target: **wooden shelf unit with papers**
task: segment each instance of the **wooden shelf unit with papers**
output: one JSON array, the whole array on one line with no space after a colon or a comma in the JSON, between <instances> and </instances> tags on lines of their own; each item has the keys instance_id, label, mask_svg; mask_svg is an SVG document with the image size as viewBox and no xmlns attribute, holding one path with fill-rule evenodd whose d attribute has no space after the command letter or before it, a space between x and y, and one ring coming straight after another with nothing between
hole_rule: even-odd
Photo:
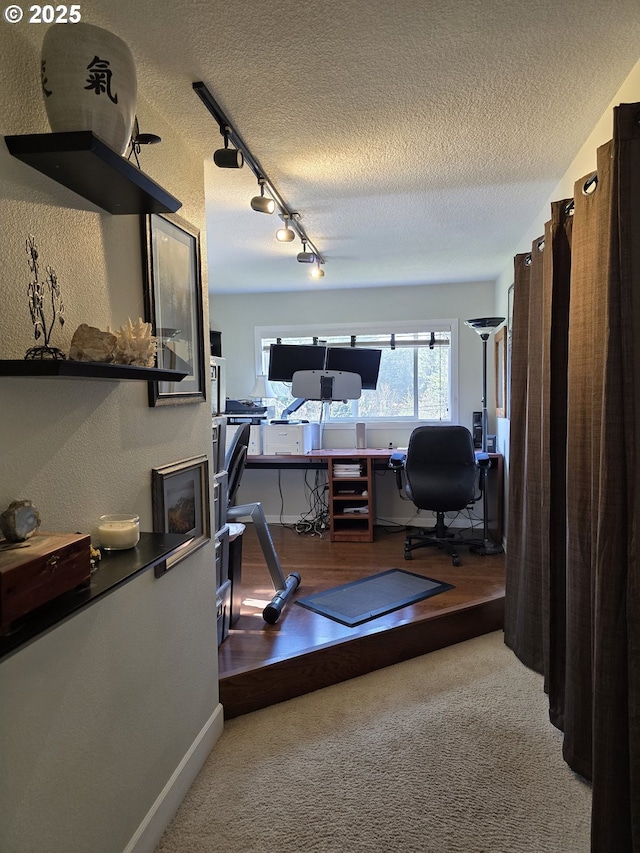
<instances>
[{"instance_id":1,"label":"wooden shelf unit with papers","mask_svg":"<svg viewBox=\"0 0 640 853\"><path fill-rule=\"evenodd\" d=\"M363 542L373 541L375 516L373 496L373 458L369 456L360 456L356 454L348 456L342 454L338 456L330 456L328 461L329 508L330 538L332 542L354 541ZM340 466L354 466L353 474L346 468Z\"/></svg>"}]
</instances>

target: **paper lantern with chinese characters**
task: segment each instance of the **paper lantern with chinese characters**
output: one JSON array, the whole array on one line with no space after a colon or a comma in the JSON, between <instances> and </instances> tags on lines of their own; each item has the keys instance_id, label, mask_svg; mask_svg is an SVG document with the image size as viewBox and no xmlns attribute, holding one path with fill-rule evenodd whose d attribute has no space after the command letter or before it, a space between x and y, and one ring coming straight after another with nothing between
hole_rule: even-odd
<instances>
[{"instance_id":1,"label":"paper lantern with chinese characters","mask_svg":"<svg viewBox=\"0 0 640 853\"><path fill-rule=\"evenodd\" d=\"M84 23L72 24L54 24L45 33L41 54L41 80L44 102L51 130L55 132L90 130L120 154L124 154L130 141L135 115L137 88L135 63L130 50L122 40L107 30Z\"/></svg>"}]
</instances>

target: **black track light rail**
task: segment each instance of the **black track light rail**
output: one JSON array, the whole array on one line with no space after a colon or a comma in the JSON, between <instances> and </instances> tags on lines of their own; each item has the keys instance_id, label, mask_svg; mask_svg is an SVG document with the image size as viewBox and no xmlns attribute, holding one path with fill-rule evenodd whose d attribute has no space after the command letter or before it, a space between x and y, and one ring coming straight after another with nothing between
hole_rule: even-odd
<instances>
[{"instance_id":1,"label":"black track light rail","mask_svg":"<svg viewBox=\"0 0 640 853\"><path fill-rule=\"evenodd\" d=\"M210 113L219 125L220 133L226 136L236 149L242 152L245 161L259 182L262 181L279 208L282 216L288 218L288 224L298 235L302 243L306 243L311 248L319 263L324 264L324 259L306 232L299 220L299 214L290 207L266 174L259 161L250 151L240 135L233 126L207 87L203 82L193 82L192 87Z\"/></svg>"}]
</instances>

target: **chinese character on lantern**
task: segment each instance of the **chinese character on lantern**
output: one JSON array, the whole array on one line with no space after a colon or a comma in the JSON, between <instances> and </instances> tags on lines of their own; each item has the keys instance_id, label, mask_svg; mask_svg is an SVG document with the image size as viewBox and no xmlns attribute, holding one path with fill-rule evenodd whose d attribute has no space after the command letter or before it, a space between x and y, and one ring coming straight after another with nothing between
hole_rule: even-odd
<instances>
[{"instance_id":1,"label":"chinese character on lantern","mask_svg":"<svg viewBox=\"0 0 640 853\"><path fill-rule=\"evenodd\" d=\"M101 59L96 55L87 67L90 73L87 79L88 85L84 88L89 90L93 89L97 95L105 93L114 104L118 103L117 94L113 95L111 90L112 74L109 61Z\"/></svg>"}]
</instances>

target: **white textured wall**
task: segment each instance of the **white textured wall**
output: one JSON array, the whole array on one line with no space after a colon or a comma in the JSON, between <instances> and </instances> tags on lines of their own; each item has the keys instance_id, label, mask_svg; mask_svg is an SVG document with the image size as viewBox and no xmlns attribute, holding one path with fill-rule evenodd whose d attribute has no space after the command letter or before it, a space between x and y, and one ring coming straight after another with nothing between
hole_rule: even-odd
<instances>
[{"instance_id":1,"label":"white textured wall","mask_svg":"<svg viewBox=\"0 0 640 853\"><path fill-rule=\"evenodd\" d=\"M255 363L254 330L256 326L313 323L359 322L392 320L459 318L459 345L458 368L459 390L458 422L471 428L472 411L481 409L482 379L482 353L480 337L463 323L473 317L494 315L495 288L492 282L475 282L437 285L405 286L353 290L313 291L311 282L308 292L235 295L214 294L210 301L212 327L222 331L222 351L227 360L227 397L247 397L255 380ZM248 471L243 478L240 499L263 501L269 518L275 520L279 517L281 501L275 471ZM400 519L410 516L413 507L397 498L394 480L387 474L376 480L378 491L378 513L381 517ZM284 513L289 521L306 507L303 472L298 471L284 472L280 475L285 503ZM370 428L367 433L368 443L372 447L406 446L411 428L406 425L398 428ZM324 432L324 447L355 447L355 428L340 430L328 428ZM489 401L493 400L492 348L489 352ZM490 416L490 428L495 419Z\"/></svg>"},{"instance_id":2,"label":"white textured wall","mask_svg":"<svg viewBox=\"0 0 640 853\"><path fill-rule=\"evenodd\" d=\"M112 853L123 850L190 746L218 706L214 550L210 543L158 581L148 572L0 664L0 754L0 849L13 853ZM151 468L210 451L210 404L149 409L146 383L56 379L0 379L1 509L15 498L31 498L40 509L45 531L89 531L103 512L138 511L142 530L151 531ZM12 157L0 143L1 200L2 311L0 315L0 358L21 358L33 339L25 294L29 275L24 244L29 232L35 235L43 266L50 263L57 271L66 310L66 326L54 334L53 343L68 351L71 335L80 323L117 326L144 313L140 221L137 216L110 216ZM1 65L0 110L2 134L49 131L39 84L39 48L29 27L29 42L19 28L5 28ZM140 78L138 113L142 126L163 136L163 144L143 151L143 169L184 203L180 214L202 229L204 221L203 168L175 132L144 104L145 80Z\"/></svg>"},{"instance_id":3,"label":"white textured wall","mask_svg":"<svg viewBox=\"0 0 640 853\"><path fill-rule=\"evenodd\" d=\"M550 205L554 201L572 197L575 182L595 170L597 148L613 137L613 110L618 104L640 102L640 60L639 60L612 100L595 127L575 157L570 166L549 197L547 201L522 238L518 246L514 247L513 255L530 250L532 242L544 233L544 226L550 215ZM513 282L513 260L496 281L496 301L497 311L502 315L507 316L508 298L508 289ZM505 470L505 513L508 508L509 419L497 419L497 434L498 450L504 454L506 463Z\"/></svg>"}]
</instances>

